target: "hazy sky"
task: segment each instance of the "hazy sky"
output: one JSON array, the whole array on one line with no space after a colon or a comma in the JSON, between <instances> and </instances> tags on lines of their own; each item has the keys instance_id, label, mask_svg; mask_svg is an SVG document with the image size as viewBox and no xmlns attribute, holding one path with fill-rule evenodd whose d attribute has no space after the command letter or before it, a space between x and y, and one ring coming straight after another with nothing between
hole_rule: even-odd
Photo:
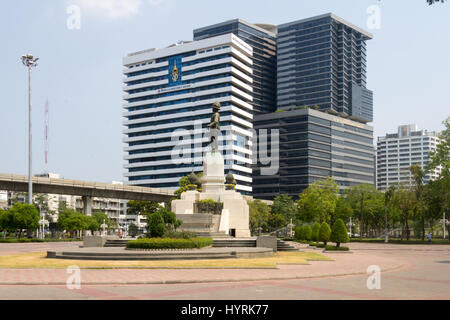
<instances>
[{"instance_id":1,"label":"hazy sky","mask_svg":"<svg viewBox=\"0 0 450 320\"><path fill-rule=\"evenodd\" d=\"M154 47L161 48L180 40L192 40L193 29L239 17L249 22L279 24L331 12L373 33L374 39L368 42L368 88L374 91L374 119L375 137L396 131L398 125L416 123L423 129L442 131L442 122L450 113L450 40L450 2L428 6L425 0L275 0L188 0L5 0L1 2L0 19L1 40L0 61L3 75L0 79L0 173L28 174L28 146L27 72L20 60L21 55L30 52L40 58L40 66L33 71L33 174L44 172L44 114L45 102L48 97L50 108L49 171L62 174L64 178L104 182L123 179L123 161L122 124L122 58L128 53ZM81 10L80 30L67 28L67 8L76 4ZM381 11L380 29L369 30L367 22L371 15L366 12L371 5L377 5Z\"/></svg>"}]
</instances>

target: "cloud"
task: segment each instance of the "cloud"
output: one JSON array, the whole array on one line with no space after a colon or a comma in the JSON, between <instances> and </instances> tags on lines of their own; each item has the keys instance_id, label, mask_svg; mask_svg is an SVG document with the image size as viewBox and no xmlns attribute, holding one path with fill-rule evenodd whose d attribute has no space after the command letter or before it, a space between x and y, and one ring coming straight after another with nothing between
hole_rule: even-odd
<instances>
[{"instance_id":1,"label":"cloud","mask_svg":"<svg viewBox=\"0 0 450 320\"><path fill-rule=\"evenodd\" d=\"M86 10L88 12L94 14L106 16L107 18L114 19L125 19L130 18L138 14L142 4L142 0L76 0L77 4L80 6L82 11ZM152 0L155 2L159 2L162 0Z\"/></svg>"}]
</instances>

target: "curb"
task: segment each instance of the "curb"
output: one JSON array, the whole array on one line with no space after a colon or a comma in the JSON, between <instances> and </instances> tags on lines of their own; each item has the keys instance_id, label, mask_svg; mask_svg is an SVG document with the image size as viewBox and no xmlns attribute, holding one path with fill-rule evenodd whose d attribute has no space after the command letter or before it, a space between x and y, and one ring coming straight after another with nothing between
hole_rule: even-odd
<instances>
[{"instance_id":1,"label":"curb","mask_svg":"<svg viewBox=\"0 0 450 320\"><path fill-rule=\"evenodd\" d=\"M270 277L257 279L251 278L246 278L238 279L234 278L224 279L195 280L170 280L150 281L146 281L102 282L81 283L81 285L93 286L94 285L146 285L169 284L184 284L207 283L236 282L268 281L275 280L284 280L307 279L313 279L334 277L338 277L362 275L367 275L367 272L353 272L355 273L334 274L311 276L278 277ZM33 285L37 286L42 285L66 285L66 282L0 282L0 285L21 285L25 286L29 285ZM380 270L383 272L391 272L402 268L406 265L404 264L393 267Z\"/></svg>"}]
</instances>

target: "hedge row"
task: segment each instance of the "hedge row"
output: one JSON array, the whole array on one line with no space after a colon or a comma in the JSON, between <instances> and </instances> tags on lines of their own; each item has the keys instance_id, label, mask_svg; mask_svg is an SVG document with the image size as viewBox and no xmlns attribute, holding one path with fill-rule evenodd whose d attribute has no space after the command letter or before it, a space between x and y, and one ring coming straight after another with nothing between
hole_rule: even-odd
<instances>
[{"instance_id":1,"label":"hedge row","mask_svg":"<svg viewBox=\"0 0 450 320\"><path fill-rule=\"evenodd\" d=\"M328 251L349 251L349 248L344 246L336 247L338 246L327 245L326 247L325 245L325 250Z\"/></svg>"},{"instance_id":2,"label":"hedge row","mask_svg":"<svg viewBox=\"0 0 450 320\"><path fill-rule=\"evenodd\" d=\"M185 239L163 238L147 238L145 239L140 239L127 242L127 248L130 249L178 249L201 248L211 246L213 242L212 238L197 238Z\"/></svg>"}]
</instances>

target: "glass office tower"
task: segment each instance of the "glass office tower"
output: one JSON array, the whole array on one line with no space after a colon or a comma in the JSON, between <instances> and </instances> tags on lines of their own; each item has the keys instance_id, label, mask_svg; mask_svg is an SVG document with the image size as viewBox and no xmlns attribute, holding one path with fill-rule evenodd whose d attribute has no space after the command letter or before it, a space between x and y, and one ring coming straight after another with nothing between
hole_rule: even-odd
<instances>
[{"instance_id":1,"label":"glass office tower","mask_svg":"<svg viewBox=\"0 0 450 320\"><path fill-rule=\"evenodd\" d=\"M253 109L255 114L271 112L275 111L276 107L276 34L277 30L276 26L267 24L251 24L239 19L236 19L194 30L194 41L225 34L232 33L236 35L247 43L253 47Z\"/></svg>"},{"instance_id":2,"label":"glass office tower","mask_svg":"<svg viewBox=\"0 0 450 320\"><path fill-rule=\"evenodd\" d=\"M373 93L366 88L366 41L372 38L371 34L330 13L319 16L279 25L277 37L277 105L279 109L287 110L299 107L308 106L330 111L342 116L364 123L373 121Z\"/></svg>"},{"instance_id":3,"label":"glass office tower","mask_svg":"<svg viewBox=\"0 0 450 320\"><path fill-rule=\"evenodd\" d=\"M320 111L305 108L296 110L255 116L254 123L254 129L259 133L264 129L270 131L274 129L279 130L279 143L270 141L267 150L279 149L279 171L272 175L264 175L261 164L253 170L253 196L258 199L272 200L281 193L297 198L302 191L315 181L329 177L334 178L341 190L361 183L374 184L374 166L373 127L366 124L336 116Z\"/></svg>"}]
</instances>

